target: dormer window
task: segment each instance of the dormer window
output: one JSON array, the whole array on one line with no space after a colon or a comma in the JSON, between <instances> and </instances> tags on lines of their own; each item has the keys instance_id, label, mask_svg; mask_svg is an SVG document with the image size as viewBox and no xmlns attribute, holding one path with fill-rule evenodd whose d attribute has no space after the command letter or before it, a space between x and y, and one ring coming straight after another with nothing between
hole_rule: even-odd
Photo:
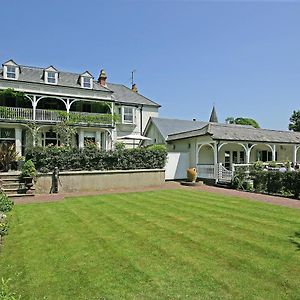
<instances>
[{"instance_id":1,"label":"dormer window","mask_svg":"<svg viewBox=\"0 0 300 300\"><path fill-rule=\"evenodd\" d=\"M16 79L16 67L14 66L7 66L7 78L14 79Z\"/></svg>"},{"instance_id":2,"label":"dormer window","mask_svg":"<svg viewBox=\"0 0 300 300\"><path fill-rule=\"evenodd\" d=\"M52 84L57 84L58 82L58 71L52 66L49 67L44 70L44 77L45 83Z\"/></svg>"},{"instance_id":3,"label":"dormer window","mask_svg":"<svg viewBox=\"0 0 300 300\"><path fill-rule=\"evenodd\" d=\"M93 88L93 76L87 71L80 75L82 76L79 77L80 81L80 84L82 88L91 89Z\"/></svg>"},{"instance_id":4,"label":"dormer window","mask_svg":"<svg viewBox=\"0 0 300 300\"><path fill-rule=\"evenodd\" d=\"M56 77L55 79L56 75L55 77L56 73L54 72L47 72L47 82L50 83L55 84L56 82Z\"/></svg>"},{"instance_id":5,"label":"dormer window","mask_svg":"<svg viewBox=\"0 0 300 300\"><path fill-rule=\"evenodd\" d=\"M3 74L5 79L10 79L17 80L20 72L19 67L13 60L9 60L3 64Z\"/></svg>"},{"instance_id":6,"label":"dormer window","mask_svg":"<svg viewBox=\"0 0 300 300\"><path fill-rule=\"evenodd\" d=\"M87 88L91 88L91 79L89 78L84 77L83 80L83 87Z\"/></svg>"}]
</instances>

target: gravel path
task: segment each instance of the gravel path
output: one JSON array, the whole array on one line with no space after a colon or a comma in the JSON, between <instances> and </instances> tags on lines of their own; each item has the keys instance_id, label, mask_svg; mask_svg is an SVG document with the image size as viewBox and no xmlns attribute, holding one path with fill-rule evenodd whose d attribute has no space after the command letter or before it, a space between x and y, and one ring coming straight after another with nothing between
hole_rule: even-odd
<instances>
[{"instance_id":1,"label":"gravel path","mask_svg":"<svg viewBox=\"0 0 300 300\"><path fill-rule=\"evenodd\" d=\"M33 197L21 197L14 200L16 204L39 203L48 202L61 201L67 197L74 197L92 195L96 195L116 193L133 192L150 191L168 189L190 189L204 191L208 192L219 193L223 195L227 195L239 197L244 199L257 201L294 208L300 209L300 200L295 200L293 199L275 196L246 192L223 188L212 186L203 185L194 187L181 186L179 182L170 181L163 184L164 185L139 188L133 188L127 189L123 188L117 189L110 189L101 191L93 192L82 192L51 194L38 194Z\"/></svg>"}]
</instances>

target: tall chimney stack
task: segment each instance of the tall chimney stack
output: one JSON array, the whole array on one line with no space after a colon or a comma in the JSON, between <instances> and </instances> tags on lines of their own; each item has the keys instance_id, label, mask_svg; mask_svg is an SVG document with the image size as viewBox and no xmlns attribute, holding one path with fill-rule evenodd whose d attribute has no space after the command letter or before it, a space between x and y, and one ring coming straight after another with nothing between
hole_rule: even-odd
<instances>
[{"instance_id":1,"label":"tall chimney stack","mask_svg":"<svg viewBox=\"0 0 300 300\"><path fill-rule=\"evenodd\" d=\"M106 79L107 79L106 73L104 69L103 68L100 72L100 74L98 80L99 84L104 87L107 87Z\"/></svg>"}]
</instances>

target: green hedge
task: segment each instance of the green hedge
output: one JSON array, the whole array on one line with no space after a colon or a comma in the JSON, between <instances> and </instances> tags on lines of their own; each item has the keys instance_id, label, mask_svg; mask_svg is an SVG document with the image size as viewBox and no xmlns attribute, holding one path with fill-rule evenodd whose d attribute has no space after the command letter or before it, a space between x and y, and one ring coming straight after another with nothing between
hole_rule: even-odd
<instances>
[{"instance_id":1,"label":"green hedge","mask_svg":"<svg viewBox=\"0 0 300 300\"><path fill-rule=\"evenodd\" d=\"M251 172L251 177L253 181L254 190L260 192L271 194L275 194L290 195L295 198L299 198L300 190L300 172L290 172L268 171L257 171L255 172Z\"/></svg>"},{"instance_id":2,"label":"green hedge","mask_svg":"<svg viewBox=\"0 0 300 300\"><path fill-rule=\"evenodd\" d=\"M156 145L146 148L124 149L112 151L102 151L93 146L86 147L82 149L67 147L61 147L53 146L42 148L44 147L35 147L28 151L26 155L26 160L32 159L37 171L44 173L52 172L56 166L61 170L118 170L141 169L159 169L164 167L167 159L167 152L165 147Z\"/></svg>"}]
</instances>

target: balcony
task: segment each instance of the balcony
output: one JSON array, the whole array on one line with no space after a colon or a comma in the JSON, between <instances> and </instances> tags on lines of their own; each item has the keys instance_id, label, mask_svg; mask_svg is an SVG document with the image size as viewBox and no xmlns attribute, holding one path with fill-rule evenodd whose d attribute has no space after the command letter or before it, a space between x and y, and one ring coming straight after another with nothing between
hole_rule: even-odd
<instances>
[{"instance_id":1,"label":"balcony","mask_svg":"<svg viewBox=\"0 0 300 300\"><path fill-rule=\"evenodd\" d=\"M69 113L65 111L56 110L36 109L25 108L15 107L0 107L0 120L27 121L33 121L49 123L66 121L67 120L74 124L75 124L113 125L114 118L112 114L97 113L75 112L73 111Z\"/></svg>"}]
</instances>

